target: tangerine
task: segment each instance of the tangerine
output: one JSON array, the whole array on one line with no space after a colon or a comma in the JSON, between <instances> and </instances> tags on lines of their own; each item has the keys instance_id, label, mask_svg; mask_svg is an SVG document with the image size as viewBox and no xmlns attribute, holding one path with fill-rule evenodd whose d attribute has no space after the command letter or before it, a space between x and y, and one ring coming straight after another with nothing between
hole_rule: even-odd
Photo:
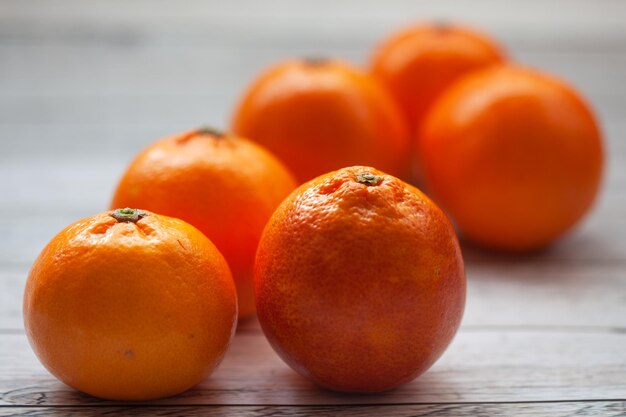
<instances>
[{"instance_id":1,"label":"tangerine","mask_svg":"<svg viewBox=\"0 0 626 417\"><path fill-rule=\"evenodd\" d=\"M236 291L227 263L217 249L201 232L181 220L131 209L123 209L96 215L79 221L67 227L52 239L34 262L26 284L23 310L26 333L33 349L45 367L60 380L77 389L97 397L118 400L145 400L170 396L184 391L203 380L219 364L227 349L235 330L237 313Z\"/></svg>"},{"instance_id":2,"label":"tangerine","mask_svg":"<svg viewBox=\"0 0 626 417\"><path fill-rule=\"evenodd\" d=\"M375 392L387 390L411 380L429 368L448 346L459 326L464 308L466 287L463 262L455 232L444 213L419 190L390 175L369 167L354 166L325 174L301 186L283 202L272 217L261 238L255 265L255 289L258 317L267 338L280 357L300 374L329 389L352 392Z\"/></svg>"},{"instance_id":3,"label":"tangerine","mask_svg":"<svg viewBox=\"0 0 626 417\"><path fill-rule=\"evenodd\" d=\"M599 190L603 165L603 146L598 126L589 107L574 89L560 80L535 70L511 65L505 65L470 74L451 87L435 104L418 139L418 153L421 157L426 187L455 221L462 234L471 241L497 249L513 251L528 251L543 247L573 227L590 208Z\"/></svg>"},{"instance_id":4,"label":"tangerine","mask_svg":"<svg viewBox=\"0 0 626 417\"><path fill-rule=\"evenodd\" d=\"M390 95L376 80L347 64L336 60L310 59L306 60L291 60L277 64L261 75L247 90L236 109L232 124L233 131L258 142L278 156L294 173L301 183L329 171L356 164L374 165L399 176L408 175L410 154L408 131L400 112Z\"/></svg>"},{"instance_id":5,"label":"tangerine","mask_svg":"<svg viewBox=\"0 0 626 417\"><path fill-rule=\"evenodd\" d=\"M371 73L387 87L402 108L413 132L417 132L428 111L439 95L458 78L471 72L504 61L504 55L501 49L492 39L470 28L443 23L416 25L403 30L387 39L377 48L371 62Z\"/></svg>"},{"instance_id":6,"label":"tangerine","mask_svg":"<svg viewBox=\"0 0 626 417\"><path fill-rule=\"evenodd\" d=\"M140 207L162 214L182 219L195 226L214 242L229 264L237 287L240 319L254 315L254 300L252 284L252 272L255 252L264 226L277 206L297 186L291 174L280 161L260 146L243 138L208 128L202 128L157 141L140 153L127 169L117 187L112 202L112 207Z\"/></svg>"}]
</instances>

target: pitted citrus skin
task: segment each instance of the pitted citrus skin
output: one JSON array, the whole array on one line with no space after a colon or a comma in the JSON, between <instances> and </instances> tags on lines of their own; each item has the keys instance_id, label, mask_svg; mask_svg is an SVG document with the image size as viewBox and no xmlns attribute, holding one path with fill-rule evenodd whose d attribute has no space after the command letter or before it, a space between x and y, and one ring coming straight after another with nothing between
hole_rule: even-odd
<instances>
[{"instance_id":1,"label":"pitted citrus skin","mask_svg":"<svg viewBox=\"0 0 626 417\"><path fill-rule=\"evenodd\" d=\"M391 176L372 168L356 166L329 173L302 185L278 208L265 230L258 249L255 270L255 290L259 320L268 339L276 351L294 370L320 385L334 390L353 392L373 392L384 391L412 380L431 366L447 347L457 330L464 310L466 286L462 257L454 231L445 214L417 189Z\"/></svg>"},{"instance_id":2,"label":"pitted citrus skin","mask_svg":"<svg viewBox=\"0 0 626 417\"><path fill-rule=\"evenodd\" d=\"M32 347L42 363L55 376L70 386L97 397L118 400L145 400L171 396L186 390L204 379L219 364L229 345L235 329L237 316L236 290L228 265L214 245L199 231L183 221L143 211L137 217L118 211L119 217L113 212L106 212L74 223L54 237L35 261L26 284L23 309L25 329Z\"/></svg>"}]
</instances>

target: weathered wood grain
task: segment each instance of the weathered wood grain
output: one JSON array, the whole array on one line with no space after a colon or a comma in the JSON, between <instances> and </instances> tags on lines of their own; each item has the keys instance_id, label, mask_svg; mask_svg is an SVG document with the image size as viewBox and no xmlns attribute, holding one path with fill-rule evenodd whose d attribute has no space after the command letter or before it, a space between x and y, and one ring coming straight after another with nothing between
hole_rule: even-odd
<instances>
[{"instance_id":1,"label":"weathered wood grain","mask_svg":"<svg viewBox=\"0 0 626 417\"><path fill-rule=\"evenodd\" d=\"M176 397L157 401L152 404L240 405L355 404L377 404L546 401L626 399L626 358L623 353L626 342L626 333L594 333L553 331L541 332L531 329L521 332L504 329L499 331L461 331L449 349L432 369L412 383L386 393L374 395L342 395L319 389L293 372L274 353L261 333L246 331L238 333L223 363L213 376L195 388ZM58 382L44 370L32 353L23 334L0 334L0 405L81 405L103 404L100 400L79 393Z\"/></svg>"},{"instance_id":2,"label":"weathered wood grain","mask_svg":"<svg viewBox=\"0 0 626 417\"><path fill-rule=\"evenodd\" d=\"M623 416L626 412L626 403L622 401L604 401L584 402L512 403L461 404L430 404L347 406L280 406L276 405L262 406L182 406L155 407L151 406L140 407L108 406L103 407L91 406L40 408L32 407L0 407L0 416L13 416L34 417L56 415L67 417L80 417L120 415L167 417L221 416L246 417L257 416L270 417L281 416L302 417L314 415L323 417L330 416L352 417L359 416L418 416L441 417L446 416L469 417L481 416L500 417L508 417L512 416L523 417L554 415L565 416L595 416L614 417Z\"/></svg>"}]
</instances>

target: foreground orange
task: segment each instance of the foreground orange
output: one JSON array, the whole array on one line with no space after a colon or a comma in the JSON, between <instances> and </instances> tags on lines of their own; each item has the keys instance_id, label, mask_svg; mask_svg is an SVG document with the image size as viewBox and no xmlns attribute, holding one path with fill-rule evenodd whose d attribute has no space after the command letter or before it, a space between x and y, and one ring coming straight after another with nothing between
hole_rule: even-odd
<instances>
[{"instance_id":1,"label":"foreground orange","mask_svg":"<svg viewBox=\"0 0 626 417\"><path fill-rule=\"evenodd\" d=\"M198 230L180 220L131 209L123 209L97 215L74 223L55 236L35 261L26 284L23 309L26 332L35 353L50 372L70 386L97 397L119 400L146 400L169 396L182 392L203 380L221 361L235 330L237 311L235 287L226 262L213 244Z\"/></svg>"},{"instance_id":2,"label":"foreground orange","mask_svg":"<svg viewBox=\"0 0 626 417\"><path fill-rule=\"evenodd\" d=\"M341 61L316 59L312 60L292 60L280 63L262 74L248 89L235 112L232 125L233 131L258 142L278 156L294 173L302 183L326 172L350 165L360 164L373 165L398 176L406 176L409 170L408 131L400 112L390 95L371 77Z\"/></svg>"},{"instance_id":3,"label":"foreground orange","mask_svg":"<svg viewBox=\"0 0 626 417\"><path fill-rule=\"evenodd\" d=\"M259 320L268 339L275 350L294 370L320 385L334 390L353 392L373 392L384 391L412 380L431 366L449 345L460 323L464 307L466 286L462 258L454 230L443 212L417 189L389 175L369 167L350 167L321 176L303 185L278 208L265 230L259 246L255 267L255 290Z\"/></svg>"},{"instance_id":4,"label":"foreground orange","mask_svg":"<svg viewBox=\"0 0 626 417\"><path fill-rule=\"evenodd\" d=\"M228 262L237 286L240 318L254 315L254 302L252 284L252 269L257 245L264 227L274 210L296 186L295 181L284 165L263 148L243 138L211 129L204 128L157 141L138 155L125 172L114 194L112 207L140 207L162 214L182 219L197 227L217 246Z\"/></svg>"},{"instance_id":5,"label":"foreground orange","mask_svg":"<svg viewBox=\"0 0 626 417\"><path fill-rule=\"evenodd\" d=\"M603 147L597 124L588 106L574 90L560 80L534 70L512 66L502 66L467 76L448 90L436 104L425 124L418 144L427 188L455 220L461 232L468 239L500 250L525 251L540 248L560 236L578 222L591 206L598 192L603 165Z\"/></svg>"},{"instance_id":6,"label":"foreground orange","mask_svg":"<svg viewBox=\"0 0 626 417\"><path fill-rule=\"evenodd\" d=\"M406 29L392 36L379 46L372 60L371 71L374 76L387 86L404 111L413 133L417 131L431 106L440 94L458 78L473 71L501 62L504 58L504 54L496 43L486 36L466 27L443 23L417 25Z\"/></svg>"}]
</instances>

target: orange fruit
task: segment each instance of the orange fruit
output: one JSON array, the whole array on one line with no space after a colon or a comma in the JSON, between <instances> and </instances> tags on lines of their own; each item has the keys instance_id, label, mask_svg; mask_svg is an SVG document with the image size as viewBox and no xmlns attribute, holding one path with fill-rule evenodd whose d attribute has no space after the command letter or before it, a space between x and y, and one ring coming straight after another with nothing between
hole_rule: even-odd
<instances>
[{"instance_id":1,"label":"orange fruit","mask_svg":"<svg viewBox=\"0 0 626 417\"><path fill-rule=\"evenodd\" d=\"M201 381L218 365L227 349L235 329L237 313L236 291L227 263L213 244L199 231L181 220L130 209L123 209L96 215L79 221L67 227L52 239L37 258L29 274L24 295L24 323L30 343L43 365L60 380L79 390L101 398L119 400L145 400L170 396L186 390Z\"/></svg>"},{"instance_id":2,"label":"orange fruit","mask_svg":"<svg viewBox=\"0 0 626 417\"><path fill-rule=\"evenodd\" d=\"M440 94L458 78L468 73L501 62L505 57L499 46L491 39L469 28L442 23L416 25L403 30L387 39L377 48L371 62L371 73L386 86L401 106L413 132L417 131L431 106Z\"/></svg>"},{"instance_id":3,"label":"orange fruit","mask_svg":"<svg viewBox=\"0 0 626 417\"><path fill-rule=\"evenodd\" d=\"M120 181L113 198L112 207L140 207L162 214L185 220L201 230L219 249L229 264L237 287L240 318L254 315L254 299L252 285L252 271L257 245L264 227L274 210L296 186L295 180L282 163L263 148L243 138L209 129L199 129L158 141L141 152L130 165Z\"/></svg>"},{"instance_id":4,"label":"orange fruit","mask_svg":"<svg viewBox=\"0 0 626 417\"><path fill-rule=\"evenodd\" d=\"M248 89L235 112L232 124L233 131L258 142L278 156L292 171L301 182L311 179L328 171L355 164L375 165L395 175L403 176L408 173L409 143L407 128L399 110L388 93L371 77L345 63L333 60L292 60L280 63L263 73Z\"/></svg>"},{"instance_id":5,"label":"orange fruit","mask_svg":"<svg viewBox=\"0 0 626 417\"><path fill-rule=\"evenodd\" d=\"M418 143L427 188L456 221L461 233L474 242L502 250L525 251L540 248L566 232L589 210L599 189L603 164L603 147L598 127L588 106L572 88L559 80L534 70L513 66L501 66L469 75L449 89L435 105L424 125L424 129Z\"/></svg>"},{"instance_id":6,"label":"orange fruit","mask_svg":"<svg viewBox=\"0 0 626 417\"><path fill-rule=\"evenodd\" d=\"M394 177L372 168L356 166L323 175L301 186L283 202L272 217L261 238L255 264L255 290L259 320L270 343L283 360L300 374L329 389L352 392L375 392L389 389L412 380L431 366L450 343L460 323L464 309L466 285L462 258L455 233L445 214L419 190Z\"/></svg>"}]
</instances>

